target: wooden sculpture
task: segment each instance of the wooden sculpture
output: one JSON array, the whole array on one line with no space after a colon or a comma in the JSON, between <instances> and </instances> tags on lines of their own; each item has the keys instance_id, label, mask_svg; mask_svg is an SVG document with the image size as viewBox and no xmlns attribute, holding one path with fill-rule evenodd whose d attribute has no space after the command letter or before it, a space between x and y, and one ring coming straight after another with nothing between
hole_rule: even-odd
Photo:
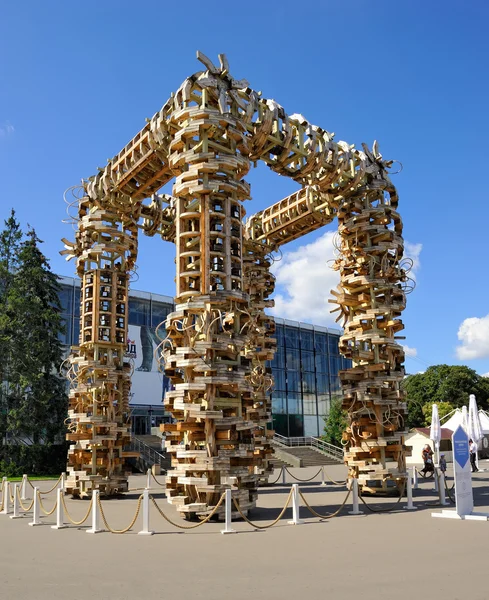
<instances>
[{"instance_id":1,"label":"wooden sculpture","mask_svg":"<svg viewBox=\"0 0 489 600\"><path fill-rule=\"evenodd\" d=\"M76 494L89 494L96 485L108 494L126 489L123 446L128 441L127 410L131 365L124 352L127 335L127 281L137 255L137 228L176 244L176 309L165 320L166 335L158 350L161 363L173 386L164 401L177 422L162 426L173 467L167 478L168 498L186 518L206 514L229 486L244 511L255 506L259 478L267 476L271 432L265 428L270 420L269 392L274 382L265 362L273 358L275 347L273 318L265 314L274 285L269 254L284 244L331 222L338 214L342 243L336 264L342 280L334 299L346 324L340 351L354 360L354 368L341 373L351 423L345 435L347 464L363 484L385 489L387 480L405 478L404 410L399 384L403 376L403 353L394 336L403 327L398 317L405 304L401 227L395 191L386 173L391 164L375 152L357 150L297 114L289 116L279 104L250 89L246 81L232 79L225 55L219 55L219 67L200 53L196 55L206 68L186 80L178 90L116 157L84 184L84 196L79 203L79 223L75 244L66 243L66 255L77 258L82 285L82 320L80 346L73 351L70 372L71 383L68 439L75 442L69 454L69 489ZM271 169L300 183L302 189L243 222L250 188L244 179L252 161L263 160ZM172 197L157 195L158 190L175 176Z\"/></svg>"}]
</instances>

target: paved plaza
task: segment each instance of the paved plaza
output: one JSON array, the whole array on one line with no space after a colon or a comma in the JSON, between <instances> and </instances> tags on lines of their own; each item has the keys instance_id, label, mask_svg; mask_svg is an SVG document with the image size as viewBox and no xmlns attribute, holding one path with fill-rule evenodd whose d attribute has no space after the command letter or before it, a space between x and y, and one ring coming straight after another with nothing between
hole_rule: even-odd
<instances>
[{"instance_id":1,"label":"paved plaza","mask_svg":"<svg viewBox=\"0 0 489 600\"><path fill-rule=\"evenodd\" d=\"M287 525L293 513L289 508L279 523L270 529L258 532L241 520L233 523L238 535L220 535L223 524L210 522L192 531L183 531L171 526L152 508L150 527L158 532L155 536L139 536L141 515L131 532L121 535L106 533L88 536L85 532L89 525L56 531L49 526L55 523L55 515L42 518L44 525L29 528L30 515L14 520L0 514L0 575L1 597L7 600L87 600L161 598L229 600L331 598L335 600L413 599L484 600L488 599L487 562L489 543L489 522L462 521L431 518L431 512L439 510L432 480L421 482L414 496L418 511L404 512L405 499L395 506L395 512L371 513L360 502L365 517L348 516L346 509L337 518L321 521L301 507L301 518L306 522L299 526ZM263 526L277 517L285 502L291 485L278 483L260 490L258 505L250 517ZM328 485L322 488L317 481L301 484L301 490L310 504L320 513L332 512L343 502L347 488ZM140 492L131 492L126 498L103 501L107 522L113 529L126 527L133 517ZM476 510L489 512L489 471L474 475ZM160 487L151 491L165 513L179 523L186 524L166 502ZM88 501L67 499L68 509L75 520L82 518L88 507ZM365 498L372 509L392 506L395 500ZM338 481L346 476L345 466L327 467L327 474ZM318 469L290 469L300 478L311 477ZM131 477L130 487L139 488L145 485L145 476ZM47 511L53 505L55 497L54 493L42 498ZM51 487L53 482L38 482L41 490ZM489 469L489 462L483 461L480 467Z\"/></svg>"}]
</instances>

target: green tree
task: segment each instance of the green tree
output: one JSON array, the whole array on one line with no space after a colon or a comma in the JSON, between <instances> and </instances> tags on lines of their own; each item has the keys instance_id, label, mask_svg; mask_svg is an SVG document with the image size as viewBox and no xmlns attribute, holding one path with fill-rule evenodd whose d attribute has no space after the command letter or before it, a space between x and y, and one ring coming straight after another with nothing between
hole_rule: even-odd
<instances>
[{"instance_id":1,"label":"green tree","mask_svg":"<svg viewBox=\"0 0 489 600\"><path fill-rule=\"evenodd\" d=\"M63 431L67 408L67 400L64 383L58 375L58 370L62 360L62 347L58 336L64 331L60 314L61 308L58 294L60 289L56 275L51 272L48 261L39 248L40 241L33 229L29 229L26 240L20 245L17 265L7 298L8 312L14 333L10 339L9 408L7 422L9 436L19 439L30 438L34 444L49 444L59 440Z\"/></svg>"},{"instance_id":2,"label":"green tree","mask_svg":"<svg viewBox=\"0 0 489 600\"><path fill-rule=\"evenodd\" d=\"M402 386L406 393L408 408L408 427L415 427L424 426L426 422L425 413L430 418L432 402L439 404L446 403L453 409L468 404L470 394L475 394L479 408L487 409L489 405L489 379L480 376L472 369L466 366L435 365L430 367L423 373L408 376L404 380ZM424 405L429 405L429 409L424 409Z\"/></svg>"},{"instance_id":3,"label":"green tree","mask_svg":"<svg viewBox=\"0 0 489 600\"><path fill-rule=\"evenodd\" d=\"M432 407L435 402L430 402L423 405L422 410L424 418L424 426L429 427L431 426L432 416ZM441 419L452 412L455 408L448 402L440 402L437 404L439 417Z\"/></svg>"},{"instance_id":4,"label":"green tree","mask_svg":"<svg viewBox=\"0 0 489 600\"><path fill-rule=\"evenodd\" d=\"M0 440L6 439L7 422L7 416L9 408L9 374L11 366L12 346L12 339L15 334L15 329L9 304L9 296L15 272L18 267L18 256L20 244L23 236L19 223L15 217L15 212L12 208L10 216L4 223L6 228L0 232L0 358Z\"/></svg>"},{"instance_id":5,"label":"green tree","mask_svg":"<svg viewBox=\"0 0 489 600\"><path fill-rule=\"evenodd\" d=\"M342 434L347 426L347 413L342 408L342 403L341 398L332 399L330 410L328 415L325 419L325 423L323 439L329 443L337 446L341 446Z\"/></svg>"}]
</instances>

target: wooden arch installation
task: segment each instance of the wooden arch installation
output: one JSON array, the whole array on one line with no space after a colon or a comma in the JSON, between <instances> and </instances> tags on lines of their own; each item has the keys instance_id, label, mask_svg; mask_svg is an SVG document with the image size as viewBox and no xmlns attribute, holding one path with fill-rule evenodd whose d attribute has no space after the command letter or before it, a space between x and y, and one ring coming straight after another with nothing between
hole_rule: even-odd
<instances>
[{"instance_id":1,"label":"wooden arch installation","mask_svg":"<svg viewBox=\"0 0 489 600\"><path fill-rule=\"evenodd\" d=\"M205 515L216 503L223 490L229 487L244 511L255 506L259 477L267 477L271 445L269 393L274 383L265 362L273 358L276 345L273 318L266 314L274 287L270 254L282 245L339 218L338 256L334 266L342 278L333 295L344 329L339 351L353 361L353 368L340 373L349 424L344 434L345 456L351 475L374 491L386 490L390 481L405 478L405 405L400 385L404 375L404 351L397 341L409 286L408 265L403 256L402 221L397 211L398 197L386 171L393 163L382 159L377 148L358 150L297 114L288 115L282 106L251 89L246 81L232 78L225 55L219 55L219 67L198 51L197 57L206 69L189 77L144 127L98 174L85 181L79 200L75 243L64 240L67 258L76 258L81 285L81 327L79 347L73 347L68 374L71 382L67 439L73 442L69 451L67 489L77 496L89 495L95 487L107 494L128 490L124 448L131 438L128 423L131 361L125 356L128 326L128 281L137 257L137 234L157 235L176 244L176 309L167 318L157 356L172 384L164 403L176 421L164 427L167 451L172 455L172 468L167 477L167 495L184 517ZM244 221L244 202L250 198L250 186L245 180L252 161L262 160L274 171L297 181L302 189ZM158 194L158 190L175 177L172 196Z\"/></svg>"}]
</instances>

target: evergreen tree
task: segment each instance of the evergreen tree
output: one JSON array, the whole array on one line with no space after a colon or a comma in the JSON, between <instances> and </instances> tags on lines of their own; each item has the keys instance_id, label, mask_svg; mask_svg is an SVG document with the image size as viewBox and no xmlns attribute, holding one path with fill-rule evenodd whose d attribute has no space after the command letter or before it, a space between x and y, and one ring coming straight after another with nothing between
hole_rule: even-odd
<instances>
[{"instance_id":1,"label":"evergreen tree","mask_svg":"<svg viewBox=\"0 0 489 600\"><path fill-rule=\"evenodd\" d=\"M9 376L11 365L11 342L15 332L8 300L15 272L18 266L18 256L20 243L23 235L19 223L15 217L15 212L12 208L10 217L5 222L5 228L0 234L0 441L6 439L7 421L7 416L9 408Z\"/></svg>"},{"instance_id":2,"label":"evergreen tree","mask_svg":"<svg viewBox=\"0 0 489 600\"><path fill-rule=\"evenodd\" d=\"M327 442L336 446L341 446L342 435L347 426L347 413L342 408L342 402L341 398L337 398L332 401L329 413L325 421L325 425L323 439Z\"/></svg>"},{"instance_id":3,"label":"evergreen tree","mask_svg":"<svg viewBox=\"0 0 489 600\"><path fill-rule=\"evenodd\" d=\"M9 437L20 439L29 438L34 443L52 443L60 438L63 431L67 408L67 401L64 383L57 373L62 360L62 347L58 337L63 330L59 292L60 288L56 275L51 272L48 261L39 248L40 240L33 229L29 229L26 240L21 244L18 254L18 262L7 297L8 311L14 333L10 339L9 408L7 422Z\"/></svg>"}]
</instances>

